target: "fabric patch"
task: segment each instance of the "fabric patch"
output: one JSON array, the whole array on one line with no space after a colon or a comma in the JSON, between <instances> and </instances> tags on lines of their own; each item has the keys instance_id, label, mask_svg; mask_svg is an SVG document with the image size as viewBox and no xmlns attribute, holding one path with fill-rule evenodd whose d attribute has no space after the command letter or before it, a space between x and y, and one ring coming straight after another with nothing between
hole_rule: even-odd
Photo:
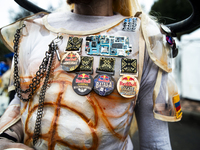
<instances>
[{"instance_id":1,"label":"fabric patch","mask_svg":"<svg viewBox=\"0 0 200 150\"><path fill-rule=\"evenodd\" d=\"M76 51L81 50L83 38L73 37L69 37L68 43L66 49L66 51Z\"/></svg>"},{"instance_id":2,"label":"fabric patch","mask_svg":"<svg viewBox=\"0 0 200 150\"><path fill-rule=\"evenodd\" d=\"M77 67L77 71L92 71L93 69L93 62L94 58L93 57L81 56L81 62L78 68Z\"/></svg>"},{"instance_id":3,"label":"fabric patch","mask_svg":"<svg viewBox=\"0 0 200 150\"><path fill-rule=\"evenodd\" d=\"M176 112L176 117L177 119L181 117L182 117L182 112L180 103L180 99L179 95L177 95L173 97L173 101Z\"/></svg>"},{"instance_id":4,"label":"fabric patch","mask_svg":"<svg viewBox=\"0 0 200 150\"><path fill-rule=\"evenodd\" d=\"M123 58L121 60L121 72L124 73L137 73L137 59L133 59Z\"/></svg>"},{"instance_id":5,"label":"fabric patch","mask_svg":"<svg viewBox=\"0 0 200 150\"><path fill-rule=\"evenodd\" d=\"M115 60L115 58L112 58L100 57L99 68L97 68L101 71L114 72Z\"/></svg>"}]
</instances>

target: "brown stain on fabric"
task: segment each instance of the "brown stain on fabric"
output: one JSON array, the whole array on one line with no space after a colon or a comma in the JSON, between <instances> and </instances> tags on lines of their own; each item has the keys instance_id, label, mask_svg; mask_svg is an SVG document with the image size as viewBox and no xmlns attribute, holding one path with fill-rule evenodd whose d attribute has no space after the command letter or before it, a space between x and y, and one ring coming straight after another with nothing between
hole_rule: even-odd
<instances>
[{"instance_id":1,"label":"brown stain on fabric","mask_svg":"<svg viewBox=\"0 0 200 150\"><path fill-rule=\"evenodd\" d=\"M69 80L74 78L74 74L69 74L62 70L58 70L53 73L55 78L48 83L51 84L55 83L59 85L60 89L57 98L54 102L44 102L44 107L51 107L55 109L52 121L49 130L48 128L48 133L40 134L39 138L47 141L48 145L48 150L51 150L55 148L56 144L62 145L74 150L81 149L89 150L93 150L98 148L100 139L99 138L98 127L99 119L102 119L106 127L112 135L121 141L125 140L127 136L116 132L119 127L117 126L115 127L109 120L109 118L118 118L128 113L128 117L120 127L124 127L128 124L131 117L132 113L129 111L132 99L125 99L120 96L119 95L116 90L110 95L106 97L103 97L104 101L99 99L103 99L93 91L86 96L87 100L92 108L94 112L94 121L86 116L86 115L77 108L70 107L65 101L64 97L67 87L72 85L72 82ZM89 148L83 145L82 146L78 146L66 141L61 137L59 136L58 129L60 113L60 108L69 110L74 113L82 119L86 123L89 128L91 132L92 138L92 143ZM24 144L31 145L33 135L33 131L29 131L28 124L34 112L36 112L38 108L38 104L33 105L33 101L31 100L25 103L24 108L21 108L21 114L23 115L28 106L28 113L27 118L25 124L25 129L26 139L24 140ZM127 108L124 112L119 115L115 115L109 114L109 110L116 109L121 103L127 103ZM37 90L39 90L42 85L40 84ZM26 86L27 84L21 84Z\"/></svg>"}]
</instances>

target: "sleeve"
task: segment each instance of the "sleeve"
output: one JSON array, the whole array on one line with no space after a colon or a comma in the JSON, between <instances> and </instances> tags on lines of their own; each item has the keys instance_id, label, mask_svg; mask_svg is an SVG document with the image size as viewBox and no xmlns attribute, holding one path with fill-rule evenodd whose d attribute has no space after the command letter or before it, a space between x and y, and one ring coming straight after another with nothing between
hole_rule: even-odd
<instances>
[{"instance_id":1,"label":"sleeve","mask_svg":"<svg viewBox=\"0 0 200 150\"><path fill-rule=\"evenodd\" d=\"M157 75L159 68L150 58L147 52L145 50L143 73L141 82L140 87L140 91L138 96L138 100L136 106L136 110L135 112L138 125L139 133L140 149L143 150L150 150L155 149L170 150L171 148L168 127L168 123L154 118L153 109L153 92L157 77ZM165 87L165 83L167 78L167 73L162 73L162 78L161 87ZM164 94L159 94L158 97L163 98L165 93L161 92Z\"/></svg>"},{"instance_id":2,"label":"sleeve","mask_svg":"<svg viewBox=\"0 0 200 150\"><path fill-rule=\"evenodd\" d=\"M19 121L7 129L1 134L0 135L0 139L5 138L13 142L20 143L24 142L23 141L23 134L24 136L23 132L21 120L19 120Z\"/></svg>"},{"instance_id":3,"label":"sleeve","mask_svg":"<svg viewBox=\"0 0 200 150\"><path fill-rule=\"evenodd\" d=\"M43 16L47 14L48 13L41 12L30 16L23 18L9 25L2 28L0 28L0 38L4 44L10 51L14 52L14 48L13 50L15 38L21 37L17 40L19 40L18 48L18 52L20 51L19 55L20 59L19 62L18 62L21 67L19 74L25 74L25 73L27 69L27 64L23 62L28 62L25 60L29 59L28 55L27 54L29 54L31 45L26 43L32 43L36 41L36 37L34 40L30 38L29 33L29 32L33 33L32 37L34 38L34 36L37 32L34 31L39 29L37 27L41 25L41 21ZM14 74L14 60L12 63L11 72L10 85L9 83L8 91L11 91L15 89L14 84L14 78L13 80ZM20 28L21 29L22 29L19 34L20 35L15 35L17 31L18 33ZM26 25L23 28L24 23ZM38 20L40 21L35 21Z\"/></svg>"},{"instance_id":4,"label":"sleeve","mask_svg":"<svg viewBox=\"0 0 200 150\"><path fill-rule=\"evenodd\" d=\"M8 107L0 119L0 138L5 138L10 140L14 142L22 142L23 138L23 132L20 114L20 99L19 99L16 94L15 97L9 105Z\"/></svg>"},{"instance_id":5,"label":"sleeve","mask_svg":"<svg viewBox=\"0 0 200 150\"><path fill-rule=\"evenodd\" d=\"M143 68L144 72L149 69L149 72L146 72L146 76L144 73L145 79L143 77L145 88L150 86L148 85L151 84L151 91L152 95L150 95L153 102L153 113L155 118L159 120L171 122L176 122L181 120L182 116L182 112L180 103L180 99L178 89L176 85L175 81L172 76L173 76L172 70L173 48L173 44L170 44L167 38L169 35L166 33L164 34L162 29L161 28L154 20L150 19L147 15L143 15L142 20L142 30L145 42L146 42L146 50L148 53L146 68L145 69ZM153 65L154 63L157 67L153 67L155 66ZM153 68L157 68L157 71L154 70L156 69ZM149 74L153 74L150 77ZM158 74L153 73L155 72ZM148 60L151 59L151 61ZM145 90L144 93L146 93ZM173 40L172 43L174 42Z\"/></svg>"}]
</instances>

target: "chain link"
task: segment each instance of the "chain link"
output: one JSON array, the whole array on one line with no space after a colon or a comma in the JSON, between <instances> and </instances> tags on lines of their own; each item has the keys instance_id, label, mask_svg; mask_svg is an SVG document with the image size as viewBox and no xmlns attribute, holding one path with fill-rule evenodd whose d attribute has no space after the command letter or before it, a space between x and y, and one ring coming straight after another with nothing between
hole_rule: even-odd
<instances>
[{"instance_id":1,"label":"chain link","mask_svg":"<svg viewBox=\"0 0 200 150\"><path fill-rule=\"evenodd\" d=\"M45 96L46 90L49 85L48 84L50 73L53 72L52 69L52 65L54 58L54 52L56 51L57 47L57 45L52 41L49 46L49 50L47 52L46 50L45 56L40 66L39 65L39 69L36 73L36 76L32 79L32 83L29 84L29 88L25 90L23 90L21 89L19 73L18 62L18 48L20 37L21 30L27 25L23 24L21 28L16 30L16 34L14 36L14 41L13 39L14 47L14 87L15 85L17 95L22 101L27 102L31 99L32 99L33 94L34 95L37 88L45 74L46 74L43 85L42 86L39 97L39 101L35 126L33 138L33 144L34 146L37 142L38 141L41 129L41 123L43 112ZM28 98L23 98L22 93L29 93L28 96Z\"/></svg>"},{"instance_id":2,"label":"chain link","mask_svg":"<svg viewBox=\"0 0 200 150\"><path fill-rule=\"evenodd\" d=\"M17 96L23 101L26 102L30 100L34 94L37 88L41 81L41 80L44 76L47 69L47 65L49 61L51 55L51 49L45 53L45 56L40 66L39 65L39 69L36 73L36 76L32 79L32 83L29 84L29 88L25 90L22 90L20 83L19 71L18 66L18 47L19 43L20 35L21 30L25 27L25 24L23 24L23 26L19 29L16 30L16 34L14 36L14 41L13 39L14 45L14 85L16 89ZM29 93L28 96L28 98L23 98L22 93Z\"/></svg>"},{"instance_id":3,"label":"chain link","mask_svg":"<svg viewBox=\"0 0 200 150\"><path fill-rule=\"evenodd\" d=\"M39 103L37 112L37 116L35 126L33 138L33 144L34 146L37 142L39 138L39 136L41 129L41 121L43 113L44 103L45 96L46 90L48 86L48 83L50 75L52 64L54 56L54 45L53 41L50 45L51 52L52 52L50 56L51 58L47 69L47 73L45 78L44 83L41 89L39 97Z\"/></svg>"}]
</instances>

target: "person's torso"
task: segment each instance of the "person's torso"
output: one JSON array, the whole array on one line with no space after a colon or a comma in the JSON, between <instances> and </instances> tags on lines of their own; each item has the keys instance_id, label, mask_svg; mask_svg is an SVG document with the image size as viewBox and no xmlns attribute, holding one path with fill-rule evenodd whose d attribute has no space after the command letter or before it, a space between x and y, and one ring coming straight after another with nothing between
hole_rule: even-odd
<instances>
[{"instance_id":1,"label":"person's torso","mask_svg":"<svg viewBox=\"0 0 200 150\"><path fill-rule=\"evenodd\" d=\"M120 95L117 88L118 80L122 77L120 74L122 66L122 59L124 58L136 60L136 69L138 69L139 63L138 64L139 48L140 21L137 17L137 25L135 31L123 31L124 23L120 21L116 25L97 33L84 35L76 35L64 33L58 33L64 38L58 42L58 49L61 61L58 61L56 54L53 62L52 69L45 94L43 114L40 126L41 127L41 131L38 142L35 146L36 149L105 149L113 150L116 149L123 149L127 142L126 141L128 134L136 100L136 96L130 98L126 98ZM74 90L73 80L77 74L73 72L67 72L63 70L62 61L67 53L72 51L71 50L65 51L70 39L75 37L82 38L81 50L77 53L81 56L86 56L94 59L92 67L93 71L92 77L94 78L98 75L100 75L97 80L105 80L105 74L97 73L95 69L102 67L102 65L109 65L110 62L99 65L102 58L115 58L114 71L114 75L107 76L114 78L114 91L110 94L106 96L100 94L93 90L84 96L77 94ZM51 41L58 36L41 25L32 30L36 31L33 36L31 32L29 32L31 38L22 38L22 45L26 44L25 48L21 48L20 51L19 58L22 58L19 65L23 66L20 71L21 83L23 89L27 88L39 67ZM41 81L34 97L27 103L21 103L21 111L22 121L24 128L25 135L24 140L25 144L32 145L32 139L34 132L35 125L37 114L38 105L40 98L42 86L44 82L44 77ZM77 31L83 26L81 21L70 22L70 26L76 26ZM82 77L78 78L78 81L83 83L88 80L83 80L83 74ZM99 86L99 91L101 91L101 86L108 86L101 84ZM110 53L111 49L118 53ZM90 22L91 26L96 23ZM86 51L89 47L90 51ZM86 90L82 88L78 90ZM69 57L72 61L74 59Z\"/></svg>"}]
</instances>

